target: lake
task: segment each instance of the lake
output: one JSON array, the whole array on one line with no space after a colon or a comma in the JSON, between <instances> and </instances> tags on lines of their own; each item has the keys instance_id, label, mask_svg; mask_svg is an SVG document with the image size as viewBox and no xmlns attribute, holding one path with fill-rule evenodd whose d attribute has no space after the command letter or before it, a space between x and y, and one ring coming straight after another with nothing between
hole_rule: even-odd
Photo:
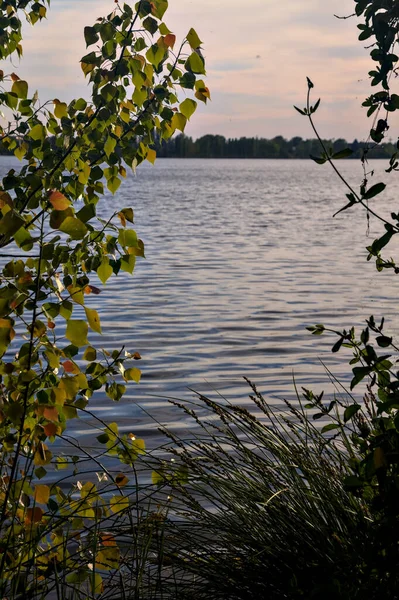
<instances>
[{"instance_id":1,"label":"lake","mask_svg":"<svg viewBox=\"0 0 399 600\"><path fill-rule=\"evenodd\" d=\"M133 278L125 274L110 279L100 295L88 297L87 305L99 310L104 334L96 343L109 350L122 347L141 354L142 381L140 385L130 384L123 400L117 405L100 392L92 399L92 408L102 419L119 422L121 430L143 435L150 446L160 442L154 419L175 429L184 429L187 424L183 415L166 402L169 396L192 400L196 391L216 397L220 394L243 405L249 405L244 375L254 381L270 402L281 405L281 398L294 398L294 376L298 386L312 387L316 391L333 389L320 359L343 381L350 382L350 371L345 361L348 351L333 356L330 351L334 337L313 337L305 328L309 325L319 323L340 328L363 324L365 317L385 315L389 332L399 332L399 321L397 313L398 283L392 272L377 273L373 262L366 263L366 248L383 229L372 219L369 236L365 211L357 207L332 218L333 213L346 203L345 190L328 165L319 166L311 161L267 160L189 160L161 159L153 166L147 164L130 174L114 198L109 195L101 204L100 215L105 218L118 208L133 206L135 213L135 227L146 246L146 260L138 260ZM384 194L373 200L373 207L386 215L398 208L399 185L395 174L386 175L386 161L373 161L370 167L379 173L374 180L391 182ZM74 423L74 434L89 447L98 434L89 418ZM342 171L357 190L363 175L360 163L346 160L338 163ZM17 163L14 158L0 157L0 176Z\"/></svg>"}]
</instances>

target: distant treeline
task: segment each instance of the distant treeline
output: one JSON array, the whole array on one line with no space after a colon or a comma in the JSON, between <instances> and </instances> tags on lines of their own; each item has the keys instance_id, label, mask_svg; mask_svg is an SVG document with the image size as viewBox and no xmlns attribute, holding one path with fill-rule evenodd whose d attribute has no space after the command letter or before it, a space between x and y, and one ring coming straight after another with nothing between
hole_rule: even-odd
<instances>
[{"instance_id":1,"label":"distant treeline","mask_svg":"<svg viewBox=\"0 0 399 600\"><path fill-rule=\"evenodd\" d=\"M300 137L294 137L288 140L281 136L277 136L271 139L259 138L228 138L218 135L205 135L195 140L181 133L168 141L156 142L154 146L158 157L173 158L253 158L308 159L310 155L317 157L321 155L322 151L319 141L315 139L306 140ZM334 153L348 148L354 152L349 158L360 158L367 145L364 141L359 143L356 139L351 143L342 138L335 140L323 140L326 147ZM391 143L376 145L372 142L372 148L368 152L369 158L390 158L397 148ZM13 155L12 151L7 150L0 141L0 155ZM55 137L52 141L56 152Z\"/></svg>"},{"instance_id":2,"label":"distant treeline","mask_svg":"<svg viewBox=\"0 0 399 600\"><path fill-rule=\"evenodd\" d=\"M320 156L321 152L320 143L316 139L305 140L300 137L293 137L290 141L280 136L271 139L257 138L226 138L219 135L206 135L195 140L185 135L179 135L167 141L156 144L157 155L161 157L174 158L269 158L292 159L308 159L309 155ZM354 151L350 158L361 158L363 149L367 146L364 142L354 141L350 143L343 139L324 140L325 146L335 152L348 148ZM378 145L368 153L370 158L389 158L396 148L392 143Z\"/></svg>"}]
</instances>

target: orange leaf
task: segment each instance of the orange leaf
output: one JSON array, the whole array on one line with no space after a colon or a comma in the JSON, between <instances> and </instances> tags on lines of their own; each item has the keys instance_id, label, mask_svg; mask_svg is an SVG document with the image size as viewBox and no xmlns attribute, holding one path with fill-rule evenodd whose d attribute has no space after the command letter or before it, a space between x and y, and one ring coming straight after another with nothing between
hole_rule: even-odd
<instances>
[{"instance_id":1,"label":"orange leaf","mask_svg":"<svg viewBox=\"0 0 399 600\"><path fill-rule=\"evenodd\" d=\"M135 360L139 360L141 359L141 355L137 352L136 351L133 355L133 359Z\"/></svg>"},{"instance_id":2,"label":"orange leaf","mask_svg":"<svg viewBox=\"0 0 399 600\"><path fill-rule=\"evenodd\" d=\"M77 374L80 373L80 370L76 364L69 360L68 360L63 363L62 364L62 365L64 369L67 373Z\"/></svg>"},{"instance_id":3,"label":"orange leaf","mask_svg":"<svg viewBox=\"0 0 399 600\"><path fill-rule=\"evenodd\" d=\"M35 501L38 503L43 504L47 504L48 501L50 496L50 490L49 486L40 484L35 486L34 497Z\"/></svg>"},{"instance_id":4,"label":"orange leaf","mask_svg":"<svg viewBox=\"0 0 399 600\"><path fill-rule=\"evenodd\" d=\"M118 215L119 218L123 227L126 227L127 222L126 219L125 215L121 212L119 212Z\"/></svg>"},{"instance_id":5,"label":"orange leaf","mask_svg":"<svg viewBox=\"0 0 399 600\"><path fill-rule=\"evenodd\" d=\"M56 435L58 428L56 424L54 423L47 423L44 427L44 432L45 432L47 437L52 437Z\"/></svg>"},{"instance_id":6,"label":"orange leaf","mask_svg":"<svg viewBox=\"0 0 399 600\"><path fill-rule=\"evenodd\" d=\"M49 197L49 201L52 205L55 210L61 211L65 210L69 207L71 203L70 202L62 193L58 191L53 191Z\"/></svg>"},{"instance_id":7,"label":"orange leaf","mask_svg":"<svg viewBox=\"0 0 399 600\"><path fill-rule=\"evenodd\" d=\"M176 36L173 34L169 34L164 37L164 41L165 45L173 49L174 46L176 41Z\"/></svg>"},{"instance_id":8,"label":"orange leaf","mask_svg":"<svg viewBox=\"0 0 399 600\"><path fill-rule=\"evenodd\" d=\"M12 322L10 319L6 319L0 318L0 328L11 329L12 329Z\"/></svg>"},{"instance_id":9,"label":"orange leaf","mask_svg":"<svg viewBox=\"0 0 399 600\"><path fill-rule=\"evenodd\" d=\"M102 544L105 546L115 546L117 545L114 537L112 534L102 534L101 537Z\"/></svg>"},{"instance_id":10,"label":"orange leaf","mask_svg":"<svg viewBox=\"0 0 399 600\"><path fill-rule=\"evenodd\" d=\"M115 478L115 484L119 487L123 487L128 483L129 479L123 473L119 473Z\"/></svg>"},{"instance_id":11,"label":"orange leaf","mask_svg":"<svg viewBox=\"0 0 399 600\"><path fill-rule=\"evenodd\" d=\"M19 76L16 74L15 73L11 73L11 75L10 75L13 82L17 82L16 81L20 80Z\"/></svg>"},{"instance_id":12,"label":"orange leaf","mask_svg":"<svg viewBox=\"0 0 399 600\"><path fill-rule=\"evenodd\" d=\"M46 406L43 411L43 415L47 420L52 421L57 421L58 419L58 409L54 406Z\"/></svg>"},{"instance_id":13,"label":"orange leaf","mask_svg":"<svg viewBox=\"0 0 399 600\"><path fill-rule=\"evenodd\" d=\"M26 513L25 522L26 524L37 523L41 522L44 513L42 509L39 507L36 507L32 508L28 508Z\"/></svg>"},{"instance_id":14,"label":"orange leaf","mask_svg":"<svg viewBox=\"0 0 399 600\"><path fill-rule=\"evenodd\" d=\"M101 292L102 291L98 288L92 285L88 285L90 286L86 286L85 291L88 287L90 290L90 292L86 291L84 292L87 293L92 293L96 295L99 295Z\"/></svg>"},{"instance_id":15,"label":"orange leaf","mask_svg":"<svg viewBox=\"0 0 399 600\"><path fill-rule=\"evenodd\" d=\"M14 205L10 196L7 192L1 191L0 192L0 208L2 208L6 205L10 206L11 207Z\"/></svg>"}]
</instances>

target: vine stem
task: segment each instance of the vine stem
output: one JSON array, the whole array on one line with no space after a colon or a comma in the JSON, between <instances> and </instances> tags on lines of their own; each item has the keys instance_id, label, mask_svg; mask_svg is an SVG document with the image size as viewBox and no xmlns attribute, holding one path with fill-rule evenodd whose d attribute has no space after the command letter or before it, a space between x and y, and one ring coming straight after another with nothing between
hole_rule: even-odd
<instances>
[{"instance_id":1,"label":"vine stem","mask_svg":"<svg viewBox=\"0 0 399 600\"><path fill-rule=\"evenodd\" d=\"M336 174L343 183L356 199L358 204L361 204L366 210L376 218L385 224L387 224L398 232L399 232L399 227L392 224L372 210L357 193L352 187L346 180L337 168L334 163L328 152L326 147L317 130L314 124L310 110L310 95L311 87L308 83L307 102L307 116L314 132L325 154L327 160L333 169Z\"/></svg>"}]
</instances>

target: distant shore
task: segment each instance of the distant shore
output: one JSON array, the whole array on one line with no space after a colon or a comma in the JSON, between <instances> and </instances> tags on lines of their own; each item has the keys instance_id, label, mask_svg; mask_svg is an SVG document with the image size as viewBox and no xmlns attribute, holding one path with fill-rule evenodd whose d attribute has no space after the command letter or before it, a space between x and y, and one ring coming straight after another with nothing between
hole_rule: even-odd
<instances>
[{"instance_id":1,"label":"distant shore","mask_svg":"<svg viewBox=\"0 0 399 600\"><path fill-rule=\"evenodd\" d=\"M206 135L194 140L190 137L183 135L178 135L166 141L156 140L155 147L158 158L231 158L238 159L242 158L261 159L308 159L312 156L319 157L322 151L320 143L317 139L306 139L296 136L289 140L281 136L277 136L271 139L261 138L228 138L218 135ZM366 150L368 158L376 158L389 159L397 149L392 143L378 144L372 143L372 148L367 143L357 141L349 142L342 138L334 140L323 140L325 147L333 153L340 152L347 149L352 153L348 158L361 158Z\"/></svg>"}]
</instances>

